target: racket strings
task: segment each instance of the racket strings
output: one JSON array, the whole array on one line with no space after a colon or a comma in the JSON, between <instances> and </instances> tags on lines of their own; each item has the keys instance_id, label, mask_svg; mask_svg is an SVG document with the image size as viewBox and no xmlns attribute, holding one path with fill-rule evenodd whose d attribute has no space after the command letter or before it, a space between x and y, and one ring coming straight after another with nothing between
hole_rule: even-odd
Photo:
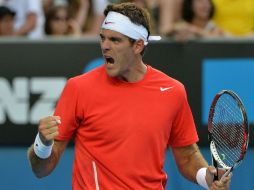
<instances>
[{"instance_id":1,"label":"racket strings","mask_svg":"<svg viewBox=\"0 0 254 190\"><path fill-rule=\"evenodd\" d=\"M215 139L215 143L216 145L217 151L222 161L226 163L226 165L230 166L231 164L236 162L240 159L239 156L240 153L237 153L235 150L233 153L232 149L228 148L226 143L224 143L220 141L218 143Z\"/></svg>"},{"instance_id":2,"label":"racket strings","mask_svg":"<svg viewBox=\"0 0 254 190\"><path fill-rule=\"evenodd\" d=\"M239 153L235 152L237 151L232 152L232 149L229 149L225 143L217 142L215 142L217 150L218 153L222 161L223 160L226 164L226 165L230 166L231 165L239 160Z\"/></svg>"},{"instance_id":3,"label":"racket strings","mask_svg":"<svg viewBox=\"0 0 254 190\"><path fill-rule=\"evenodd\" d=\"M244 145L246 137L244 125L244 118L238 104L230 95L224 94L220 98L217 102L214 112L213 120L212 122L213 126L212 130L213 136L213 140L216 146L218 153L220 157L226 165L231 165L238 161L242 157L243 153Z\"/></svg>"}]
</instances>

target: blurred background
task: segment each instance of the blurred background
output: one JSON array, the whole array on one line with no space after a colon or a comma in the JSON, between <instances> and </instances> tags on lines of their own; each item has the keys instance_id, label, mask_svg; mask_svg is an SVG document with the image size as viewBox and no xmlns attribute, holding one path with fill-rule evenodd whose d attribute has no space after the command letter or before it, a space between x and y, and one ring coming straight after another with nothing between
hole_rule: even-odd
<instances>
[{"instance_id":1,"label":"blurred background","mask_svg":"<svg viewBox=\"0 0 254 190\"><path fill-rule=\"evenodd\" d=\"M103 10L107 4L128 1L90 0L0 0L0 169L1 189L15 190L20 189L35 190L56 189L67 190L71 189L71 179L73 155L73 148L72 143L66 150L58 166L51 175L42 179L38 179L33 175L27 159L27 148L33 143L37 130L37 125L40 118L52 114L56 103L68 78L87 72L102 64L104 60L101 53L98 35L101 23L104 19ZM245 159L240 167L235 170L231 186L231 190L251 190L251 181L254 176L252 171L254 167L253 136L254 114L254 88L252 83L254 79L254 0L128 0L148 9L151 14L153 26L152 34L161 36L163 40L150 42L144 57L144 62L158 69L179 80L185 85L200 139L199 144L202 152L208 161L211 162L208 146L207 129L208 111L214 95L225 88L235 91L241 98L246 108L250 125L250 145ZM202 188L189 182L178 173L174 160L169 149L165 163L165 169L168 174L168 183L167 190L196 190Z\"/></svg>"}]
</instances>

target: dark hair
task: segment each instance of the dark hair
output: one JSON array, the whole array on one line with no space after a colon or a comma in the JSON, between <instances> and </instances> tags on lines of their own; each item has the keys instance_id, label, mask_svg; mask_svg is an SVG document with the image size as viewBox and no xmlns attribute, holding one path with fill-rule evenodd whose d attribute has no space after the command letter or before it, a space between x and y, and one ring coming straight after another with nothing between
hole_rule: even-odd
<instances>
[{"instance_id":1,"label":"dark hair","mask_svg":"<svg viewBox=\"0 0 254 190\"><path fill-rule=\"evenodd\" d=\"M128 3L109 4L104 11L105 18L110 11L117 12L128 17L131 21L132 22L138 25L142 25L143 26L147 29L148 33L148 37L149 37L151 29L151 21L149 13L146 9L136 6L135 3L130 3L126 2ZM135 40L130 38L130 42L133 43L137 40ZM142 56L144 53L144 49L141 53Z\"/></svg>"},{"instance_id":2,"label":"dark hair","mask_svg":"<svg viewBox=\"0 0 254 190\"><path fill-rule=\"evenodd\" d=\"M128 17L133 23L144 26L147 29L148 33L148 37L150 34L150 27L151 29L150 22L150 16L147 10L142 8L137 7L134 3L122 3L118 4L111 4L107 6L104 12L104 15L107 16L107 14L111 11L117 12Z\"/></svg>"},{"instance_id":3,"label":"dark hair","mask_svg":"<svg viewBox=\"0 0 254 190\"><path fill-rule=\"evenodd\" d=\"M191 22L194 16L193 7L193 1L195 0L185 0L183 1L182 10L182 17L185 21L190 22ZM209 16L209 20L210 19L213 17L214 13L214 5L212 1L213 0L209 0L209 1L211 4L211 8Z\"/></svg>"},{"instance_id":4,"label":"dark hair","mask_svg":"<svg viewBox=\"0 0 254 190\"><path fill-rule=\"evenodd\" d=\"M54 6L50 8L45 16L45 22L44 29L46 34L48 35L52 34L51 23L51 21L55 19L56 15L58 10L65 9L68 13L68 11L67 7L66 7L62 5L58 5L60 6Z\"/></svg>"},{"instance_id":5,"label":"dark hair","mask_svg":"<svg viewBox=\"0 0 254 190\"><path fill-rule=\"evenodd\" d=\"M3 6L0 6L0 19L4 18L6 15L10 15L10 16L14 17L16 13L7 7Z\"/></svg>"}]
</instances>

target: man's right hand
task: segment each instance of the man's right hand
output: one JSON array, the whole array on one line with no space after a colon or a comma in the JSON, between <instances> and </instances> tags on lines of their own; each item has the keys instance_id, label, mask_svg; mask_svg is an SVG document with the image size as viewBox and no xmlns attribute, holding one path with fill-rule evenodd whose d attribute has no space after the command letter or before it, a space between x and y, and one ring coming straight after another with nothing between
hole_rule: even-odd
<instances>
[{"instance_id":1,"label":"man's right hand","mask_svg":"<svg viewBox=\"0 0 254 190\"><path fill-rule=\"evenodd\" d=\"M44 145L48 146L52 144L56 136L58 136L58 125L61 124L61 118L58 116L50 116L40 119L39 124L38 130L39 134L41 140Z\"/></svg>"},{"instance_id":2,"label":"man's right hand","mask_svg":"<svg viewBox=\"0 0 254 190\"><path fill-rule=\"evenodd\" d=\"M210 188L210 190L229 190L231 181L232 174L222 179L221 178L226 171L226 170L219 168L219 180L213 181L214 175L218 174L217 173L217 171L215 167L211 166L210 165L207 169L206 175L206 179L207 183Z\"/></svg>"}]
</instances>

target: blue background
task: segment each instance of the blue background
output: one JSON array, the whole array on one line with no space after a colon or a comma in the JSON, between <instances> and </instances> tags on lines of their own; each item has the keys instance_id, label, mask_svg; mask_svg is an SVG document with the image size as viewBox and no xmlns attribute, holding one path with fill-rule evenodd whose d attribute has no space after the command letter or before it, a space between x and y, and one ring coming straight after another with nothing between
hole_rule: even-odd
<instances>
[{"instance_id":1,"label":"blue background","mask_svg":"<svg viewBox=\"0 0 254 190\"><path fill-rule=\"evenodd\" d=\"M214 95L224 89L232 90L238 94L242 101L246 109L248 116L249 123L254 124L254 63L254 58L250 59L244 58L246 59L204 59L202 66L202 124L206 125L208 120L208 115L210 106L213 99Z\"/></svg>"},{"instance_id":2,"label":"blue background","mask_svg":"<svg viewBox=\"0 0 254 190\"><path fill-rule=\"evenodd\" d=\"M12 148L8 147L0 147L0 169L1 189L10 190L71 190L71 179L73 156L73 148L67 148L60 161L58 165L51 175L41 179L36 178L33 174L29 165L27 157L27 147ZM231 190L253 190L252 184L249 182L253 180L254 163L253 165L254 154L254 150L252 149L247 152L246 158L240 167L235 170L232 181ZM170 152L168 150L167 155L167 159L165 163L165 169L168 174L168 181L167 190L203 190L198 185L193 184L182 177L178 172L173 158ZM209 162L210 158L209 150L205 148L201 149L201 151Z\"/></svg>"}]
</instances>

